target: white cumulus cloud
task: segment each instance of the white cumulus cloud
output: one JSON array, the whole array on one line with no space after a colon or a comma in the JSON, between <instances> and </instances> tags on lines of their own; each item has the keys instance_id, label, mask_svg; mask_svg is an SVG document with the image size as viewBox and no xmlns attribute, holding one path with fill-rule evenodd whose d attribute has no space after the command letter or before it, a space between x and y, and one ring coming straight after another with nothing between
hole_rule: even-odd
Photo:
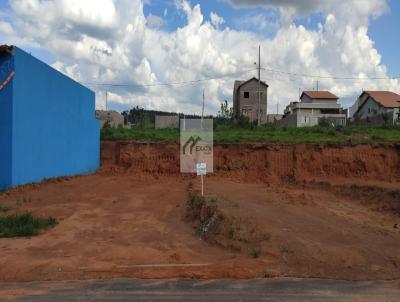
<instances>
[{"instance_id":1,"label":"white cumulus cloud","mask_svg":"<svg viewBox=\"0 0 400 302\"><path fill-rule=\"evenodd\" d=\"M257 58L258 44L262 49L262 76L270 86L270 99L269 110L275 112L276 102L280 102L280 108L297 99L299 89L313 89L317 78L297 76L300 74L320 75L320 88L329 90L341 97L344 104L348 106L363 89L387 89L400 92L399 80L347 81L332 78L337 76L356 77L387 77L387 69L381 62L381 56L368 35L369 19L380 16L387 8L385 0L313 1L250 1L230 0L236 5L265 5L276 8L281 18L288 19L284 26L277 25L275 36L266 38L251 30L219 29L224 20L214 12L210 16L210 21L205 20L200 4L191 5L187 0L175 0L176 10L186 16L186 24L173 31L166 31L159 28L161 21L153 15L145 16L143 10L143 2L139 0L103 0L89 1L67 0L14 0L10 2L11 9L7 19L0 14L0 33L6 43L14 43L22 47L35 47L45 49L57 59L53 66L77 80L86 84L97 92L99 108L104 107L105 92L109 91L109 100L126 108L138 105L147 108L192 113L201 111L202 89L206 89L206 113L216 113L222 100L231 100L234 80L239 79L244 80L256 75L254 62ZM306 14L317 11L323 13L324 20L315 31L291 23L291 18L297 14ZM189 82L206 78L212 79L204 82ZM181 83L177 85L156 85L160 83ZM106 83L112 85L98 86L92 83Z\"/></svg>"},{"instance_id":2,"label":"white cumulus cloud","mask_svg":"<svg viewBox=\"0 0 400 302\"><path fill-rule=\"evenodd\" d=\"M211 12L210 15L211 22L214 26L218 28L221 25L226 21L216 13L215 12Z\"/></svg>"}]
</instances>

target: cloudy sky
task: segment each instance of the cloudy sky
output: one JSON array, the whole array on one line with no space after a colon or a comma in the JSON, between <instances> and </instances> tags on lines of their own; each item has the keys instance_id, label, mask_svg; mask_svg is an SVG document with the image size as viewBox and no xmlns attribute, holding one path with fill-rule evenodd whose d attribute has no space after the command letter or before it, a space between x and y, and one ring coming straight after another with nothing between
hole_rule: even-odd
<instances>
[{"instance_id":1,"label":"cloudy sky","mask_svg":"<svg viewBox=\"0 0 400 302\"><path fill-rule=\"evenodd\" d=\"M257 75L254 64L258 55L258 45L261 45L262 77L270 86L268 111L275 114L278 102L280 111L290 102L298 99L299 91L315 89L318 79L320 89L330 90L339 96L344 107L348 107L363 90L390 90L400 93L400 62L398 58L400 18L400 0L310 0L306 1L290 0L142 0L0 0L0 44L14 44L31 53L55 68L88 86L96 92L96 108L105 108L105 91L109 92L110 107L119 111L138 105L145 108L192 113L200 112L203 88L206 92L206 112L215 114L223 100L231 101L234 79L244 80Z\"/></svg>"}]
</instances>

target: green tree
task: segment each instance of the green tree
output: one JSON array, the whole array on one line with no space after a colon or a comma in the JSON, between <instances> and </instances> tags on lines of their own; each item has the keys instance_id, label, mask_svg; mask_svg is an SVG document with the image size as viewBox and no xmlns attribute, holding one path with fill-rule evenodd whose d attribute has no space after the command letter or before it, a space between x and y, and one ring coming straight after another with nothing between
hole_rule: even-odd
<instances>
[{"instance_id":1,"label":"green tree","mask_svg":"<svg viewBox=\"0 0 400 302\"><path fill-rule=\"evenodd\" d=\"M225 101L221 103L221 107L219 111L218 112L218 117L225 119L232 119L233 115L233 108L229 106L228 102L226 99Z\"/></svg>"}]
</instances>

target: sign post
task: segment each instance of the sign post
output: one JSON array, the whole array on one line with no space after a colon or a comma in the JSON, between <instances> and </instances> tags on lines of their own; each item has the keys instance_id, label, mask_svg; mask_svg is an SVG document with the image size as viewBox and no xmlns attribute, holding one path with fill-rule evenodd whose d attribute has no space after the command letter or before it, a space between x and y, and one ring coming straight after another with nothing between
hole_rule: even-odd
<instances>
[{"instance_id":1,"label":"sign post","mask_svg":"<svg viewBox=\"0 0 400 302\"><path fill-rule=\"evenodd\" d=\"M206 163L198 163L196 164L197 176L201 176L201 195L204 196L204 181L203 176L207 175L206 174L207 168Z\"/></svg>"}]
</instances>

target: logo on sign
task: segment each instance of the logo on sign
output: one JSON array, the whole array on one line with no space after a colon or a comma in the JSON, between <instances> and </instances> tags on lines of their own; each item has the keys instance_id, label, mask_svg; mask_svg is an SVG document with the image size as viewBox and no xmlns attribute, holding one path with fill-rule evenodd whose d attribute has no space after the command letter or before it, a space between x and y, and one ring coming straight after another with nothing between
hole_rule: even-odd
<instances>
[{"instance_id":1,"label":"logo on sign","mask_svg":"<svg viewBox=\"0 0 400 302\"><path fill-rule=\"evenodd\" d=\"M206 163L206 173L213 173L213 119L186 119L181 121L180 136L180 169L182 173L197 173L197 163Z\"/></svg>"},{"instance_id":2,"label":"logo on sign","mask_svg":"<svg viewBox=\"0 0 400 302\"><path fill-rule=\"evenodd\" d=\"M186 142L183 146L182 150L183 154L186 154L186 149L189 144L190 146L190 154L192 154L193 150L193 149L199 141L203 140L198 136L195 139L192 135ZM197 152L197 149L196 150Z\"/></svg>"}]
</instances>

